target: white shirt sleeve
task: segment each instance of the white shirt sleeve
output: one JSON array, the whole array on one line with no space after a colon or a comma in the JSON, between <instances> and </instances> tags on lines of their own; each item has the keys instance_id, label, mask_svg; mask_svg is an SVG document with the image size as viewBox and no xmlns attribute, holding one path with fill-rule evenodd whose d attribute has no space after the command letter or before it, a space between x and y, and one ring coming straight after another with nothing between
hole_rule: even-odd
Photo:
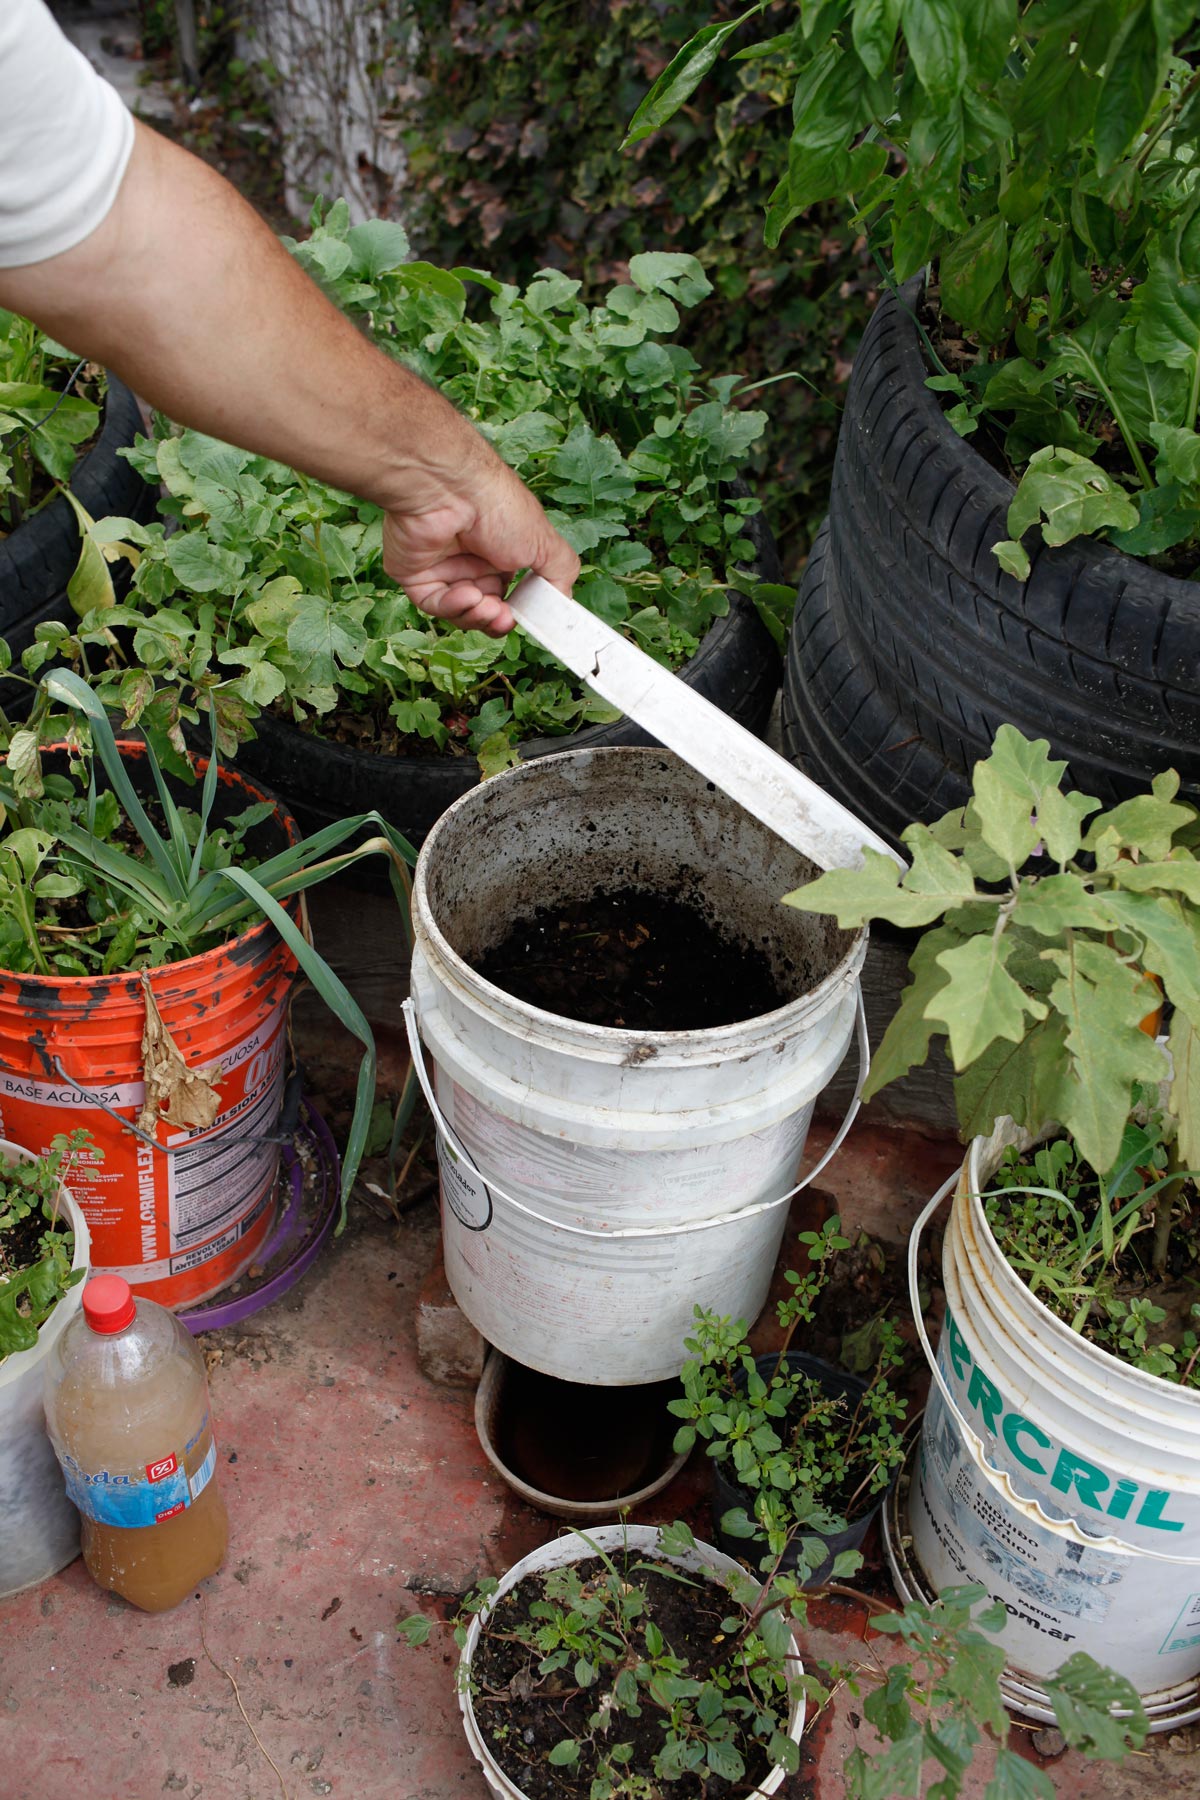
<instances>
[{"instance_id":1,"label":"white shirt sleeve","mask_svg":"<svg viewBox=\"0 0 1200 1800\"><path fill-rule=\"evenodd\" d=\"M133 120L116 92L61 33L43 0L0 0L0 268L40 262L81 242L103 221L115 199L134 143Z\"/></svg>"}]
</instances>

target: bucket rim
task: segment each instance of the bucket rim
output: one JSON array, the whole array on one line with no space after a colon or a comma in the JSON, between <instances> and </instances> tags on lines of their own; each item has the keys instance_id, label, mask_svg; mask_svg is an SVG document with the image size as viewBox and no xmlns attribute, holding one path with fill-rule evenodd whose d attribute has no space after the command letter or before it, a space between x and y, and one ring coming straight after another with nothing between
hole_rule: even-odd
<instances>
[{"instance_id":1,"label":"bucket rim","mask_svg":"<svg viewBox=\"0 0 1200 1800\"><path fill-rule=\"evenodd\" d=\"M983 1282L975 1283L990 1309L998 1293L1004 1297L1017 1315L1026 1312L1025 1324L1032 1324L1035 1342L1047 1335L1071 1359L1105 1374L1109 1384L1129 1382L1134 1395L1154 1399L1160 1406L1169 1399L1195 1411L1200 1426L1200 1392L1138 1368L1073 1331L1024 1283L1003 1254L988 1221L980 1194L1005 1147L1029 1136L1009 1118L999 1119L991 1136L973 1139L963 1160L951 1215L962 1203L996 1286L991 1294ZM985 1175L985 1159L991 1159Z\"/></svg>"},{"instance_id":2,"label":"bucket rim","mask_svg":"<svg viewBox=\"0 0 1200 1800\"><path fill-rule=\"evenodd\" d=\"M261 917L250 929L192 956L138 971L126 970L84 975L21 973L0 967L0 998L5 997L6 990L78 993L86 988L114 994L139 988L142 973L157 987L180 972L196 971L270 933L286 951L271 921ZM218 769L218 780L228 780L256 801L270 801L290 847L301 841L298 824L282 800L242 772L222 762ZM145 746L140 740L122 738L116 741L122 756L143 754ZM282 903L287 911L298 912L298 896L292 895ZM196 756L196 767L201 776L206 771L210 759ZM59 741L42 747L46 752L69 748Z\"/></svg>"},{"instance_id":3,"label":"bucket rim","mask_svg":"<svg viewBox=\"0 0 1200 1800\"><path fill-rule=\"evenodd\" d=\"M502 1459L493 1426L510 1368L516 1366L515 1359L493 1346L487 1354L474 1405L474 1426L482 1449L490 1464L512 1490L530 1506L571 1523L584 1525L593 1520L610 1521L614 1512L620 1513L653 1499L682 1472L692 1452L674 1453L658 1474L638 1486L610 1499L572 1500L557 1496L526 1481Z\"/></svg>"},{"instance_id":4,"label":"bucket rim","mask_svg":"<svg viewBox=\"0 0 1200 1800\"><path fill-rule=\"evenodd\" d=\"M560 752L517 765L460 796L438 819L422 844L413 879L412 910L414 940L424 939L430 951L470 996L520 1023L601 1051L633 1053L684 1050L700 1041L718 1050L735 1045L747 1049L758 1036L773 1037L779 1027L810 1015L818 1019L859 976L870 936L866 926L848 933L848 947L816 985L775 1009L724 1025L677 1030L655 1030L599 1025L547 1010L520 999L485 978L453 948L435 917L429 900L427 872L430 850L436 847L439 835L455 816L478 802L480 793L494 782L536 778L557 763L623 756L664 758L689 769L684 759L659 746L624 745Z\"/></svg>"}]
</instances>

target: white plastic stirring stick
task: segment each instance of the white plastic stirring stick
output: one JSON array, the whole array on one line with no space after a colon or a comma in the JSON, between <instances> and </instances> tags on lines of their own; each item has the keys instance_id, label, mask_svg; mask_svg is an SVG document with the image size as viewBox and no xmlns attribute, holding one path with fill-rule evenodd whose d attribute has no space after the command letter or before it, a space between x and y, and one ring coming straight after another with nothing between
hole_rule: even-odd
<instances>
[{"instance_id":1,"label":"white plastic stirring stick","mask_svg":"<svg viewBox=\"0 0 1200 1800\"><path fill-rule=\"evenodd\" d=\"M531 636L604 699L613 704L822 869L860 866L864 845L887 855L903 867L903 859L884 841L810 779L648 655L540 576L525 577L508 599L515 616Z\"/></svg>"}]
</instances>

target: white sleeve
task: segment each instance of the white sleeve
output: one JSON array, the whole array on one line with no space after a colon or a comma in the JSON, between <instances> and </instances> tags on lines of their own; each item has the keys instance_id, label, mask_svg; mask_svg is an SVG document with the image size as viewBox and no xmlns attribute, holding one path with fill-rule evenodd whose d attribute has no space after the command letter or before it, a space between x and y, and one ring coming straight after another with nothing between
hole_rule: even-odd
<instances>
[{"instance_id":1,"label":"white sleeve","mask_svg":"<svg viewBox=\"0 0 1200 1800\"><path fill-rule=\"evenodd\" d=\"M102 222L115 200L133 145L133 120L115 90L96 73L86 59L63 35L42 0L0 0L0 268L40 262L81 242Z\"/></svg>"}]
</instances>

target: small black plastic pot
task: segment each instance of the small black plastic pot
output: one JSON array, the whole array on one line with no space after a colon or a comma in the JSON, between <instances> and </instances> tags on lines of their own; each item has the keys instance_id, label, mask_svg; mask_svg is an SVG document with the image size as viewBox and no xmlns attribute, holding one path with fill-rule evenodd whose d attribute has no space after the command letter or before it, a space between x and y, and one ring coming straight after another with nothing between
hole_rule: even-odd
<instances>
[{"instance_id":1,"label":"small black plastic pot","mask_svg":"<svg viewBox=\"0 0 1200 1800\"><path fill-rule=\"evenodd\" d=\"M840 1532L828 1535L814 1530L798 1534L787 1549L781 1568L795 1571L803 1538L819 1537L826 1545L826 1557L805 1577L804 1587L816 1587L829 1579L835 1557L842 1552L859 1548L887 1493L886 1489L871 1498L867 1511ZM722 1529L721 1522L727 1512L741 1506L752 1519L754 1493L729 1478L717 1461L713 1461L713 1516L719 1544L729 1555L756 1563L767 1550L763 1538L735 1538ZM866 1392L869 1384L864 1379L819 1358L797 1351L788 1351L783 1362L788 1373L801 1373L815 1380L826 1395L846 1398L854 1405ZM777 1353L755 1358L757 1372L769 1381L779 1360Z\"/></svg>"}]
</instances>

